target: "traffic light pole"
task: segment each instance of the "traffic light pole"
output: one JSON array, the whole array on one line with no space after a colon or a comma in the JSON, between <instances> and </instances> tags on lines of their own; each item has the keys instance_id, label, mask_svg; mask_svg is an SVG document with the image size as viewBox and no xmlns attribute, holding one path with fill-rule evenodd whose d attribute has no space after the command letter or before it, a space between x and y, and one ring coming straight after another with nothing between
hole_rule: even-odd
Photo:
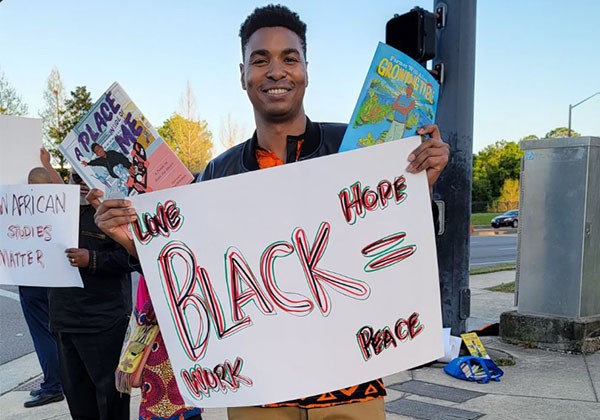
<instances>
[{"instance_id":1,"label":"traffic light pole","mask_svg":"<svg viewBox=\"0 0 600 420\"><path fill-rule=\"evenodd\" d=\"M472 172L473 130L475 56L476 14L476 0L434 0L434 11L445 7L445 26L437 30L437 41L436 54L433 64L443 64L444 76L436 118L443 138L450 146L450 161L434 188L434 199L443 201L445 210L444 231L438 238L438 263L439 267L443 322L445 327L451 327L453 336L466 331L466 321L470 314L469 255Z\"/></svg>"}]
</instances>

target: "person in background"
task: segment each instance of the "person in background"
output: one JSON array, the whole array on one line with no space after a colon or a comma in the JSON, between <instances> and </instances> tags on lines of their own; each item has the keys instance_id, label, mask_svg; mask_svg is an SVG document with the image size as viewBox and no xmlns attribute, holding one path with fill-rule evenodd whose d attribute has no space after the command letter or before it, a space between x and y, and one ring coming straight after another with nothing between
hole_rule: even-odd
<instances>
[{"instance_id":1,"label":"person in background","mask_svg":"<svg viewBox=\"0 0 600 420\"><path fill-rule=\"evenodd\" d=\"M43 379L38 389L33 390L29 393L33 398L24 403L24 407L29 408L36 407L64 400L64 396L61 383L59 359L56 340L49 327L49 302L48 297L49 287L18 286L20 301L23 312L43 374ZM43 167L35 167L28 174L28 184L54 184L52 175ZM43 149L40 153L41 161L49 160L48 152Z\"/></svg>"},{"instance_id":2,"label":"person in background","mask_svg":"<svg viewBox=\"0 0 600 420\"><path fill-rule=\"evenodd\" d=\"M97 228L94 222L94 210L84 198L89 189L79 175L72 171L69 182L80 186L79 228L79 247L66 249L66 257L71 265L79 269L85 287L50 288L49 299L50 328L57 337L61 369L62 383L71 415L74 420L92 419L105 420L129 420L130 398L128 394L120 394L115 387L114 371L117 367L132 308L131 277L127 251Z\"/></svg>"}]
</instances>

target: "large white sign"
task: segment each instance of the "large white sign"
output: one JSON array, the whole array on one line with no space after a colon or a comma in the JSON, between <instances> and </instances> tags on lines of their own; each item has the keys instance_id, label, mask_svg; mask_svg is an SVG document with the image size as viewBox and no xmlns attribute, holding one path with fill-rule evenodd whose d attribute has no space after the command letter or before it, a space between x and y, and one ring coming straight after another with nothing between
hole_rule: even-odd
<instances>
[{"instance_id":1,"label":"large white sign","mask_svg":"<svg viewBox=\"0 0 600 420\"><path fill-rule=\"evenodd\" d=\"M79 202L79 185L47 185L26 185L0 186L0 284L53 287L83 286L78 269L70 265L65 253L66 248L78 248Z\"/></svg>"},{"instance_id":2,"label":"large white sign","mask_svg":"<svg viewBox=\"0 0 600 420\"><path fill-rule=\"evenodd\" d=\"M368 148L133 197L139 221L134 226L136 245L178 385L186 404L207 407L255 405L283 401L348 387L437 359L444 354L437 266L430 200L425 173L414 175L405 172L408 154L420 143L418 137Z\"/></svg>"},{"instance_id":3,"label":"large white sign","mask_svg":"<svg viewBox=\"0 0 600 420\"><path fill-rule=\"evenodd\" d=\"M26 184L29 171L33 168L41 166L40 157L40 148L42 145L42 128L41 119L28 118L13 116L0 115L0 159L0 185L21 184Z\"/></svg>"}]
</instances>

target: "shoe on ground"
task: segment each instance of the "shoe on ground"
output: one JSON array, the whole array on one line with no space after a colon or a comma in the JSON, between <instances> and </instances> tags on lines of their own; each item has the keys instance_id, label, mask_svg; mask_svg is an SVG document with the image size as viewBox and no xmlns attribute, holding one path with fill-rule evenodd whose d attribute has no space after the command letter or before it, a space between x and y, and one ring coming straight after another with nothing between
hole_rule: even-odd
<instances>
[{"instance_id":1,"label":"shoe on ground","mask_svg":"<svg viewBox=\"0 0 600 420\"><path fill-rule=\"evenodd\" d=\"M42 392L30 400L25 402L24 405L25 408L29 408L41 406L52 403L57 402L64 400L64 393L52 393Z\"/></svg>"},{"instance_id":2,"label":"shoe on ground","mask_svg":"<svg viewBox=\"0 0 600 420\"><path fill-rule=\"evenodd\" d=\"M30 391L29 395L33 397L37 396L43 392L41 388L40 388Z\"/></svg>"}]
</instances>

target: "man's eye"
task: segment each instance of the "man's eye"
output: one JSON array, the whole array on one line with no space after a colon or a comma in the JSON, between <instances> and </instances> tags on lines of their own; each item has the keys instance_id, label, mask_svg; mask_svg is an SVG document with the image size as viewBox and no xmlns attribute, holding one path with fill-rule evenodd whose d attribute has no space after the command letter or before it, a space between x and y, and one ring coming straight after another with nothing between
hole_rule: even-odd
<instances>
[{"instance_id":1,"label":"man's eye","mask_svg":"<svg viewBox=\"0 0 600 420\"><path fill-rule=\"evenodd\" d=\"M252 61L253 66L254 65L258 65L265 64L267 63L267 60L263 59L259 59Z\"/></svg>"},{"instance_id":2,"label":"man's eye","mask_svg":"<svg viewBox=\"0 0 600 420\"><path fill-rule=\"evenodd\" d=\"M299 61L296 57L286 57L285 60L286 62L291 63L295 63Z\"/></svg>"}]
</instances>

